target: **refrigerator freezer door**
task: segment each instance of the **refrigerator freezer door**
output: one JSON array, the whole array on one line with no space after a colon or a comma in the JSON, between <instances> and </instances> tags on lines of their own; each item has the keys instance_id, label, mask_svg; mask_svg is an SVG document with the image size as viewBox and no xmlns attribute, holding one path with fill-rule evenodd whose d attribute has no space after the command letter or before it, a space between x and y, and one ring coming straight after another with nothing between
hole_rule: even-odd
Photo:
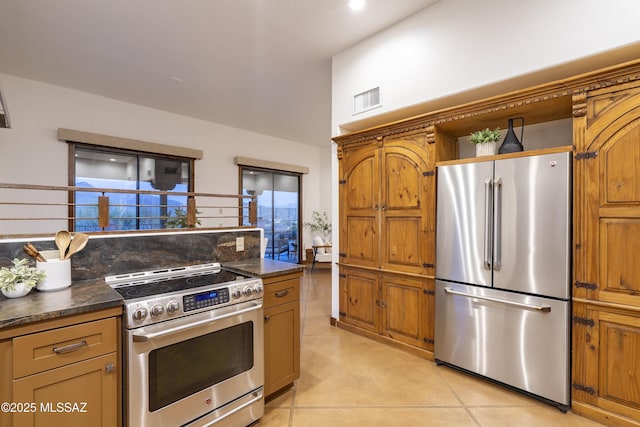
<instances>
[{"instance_id":1,"label":"refrigerator freezer door","mask_svg":"<svg viewBox=\"0 0 640 427\"><path fill-rule=\"evenodd\" d=\"M491 286L492 274L491 266L492 260L492 197L493 161L438 167L437 194L436 274L438 278L484 286Z\"/></svg>"},{"instance_id":2,"label":"refrigerator freezer door","mask_svg":"<svg viewBox=\"0 0 640 427\"><path fill-rule=\"evenodd\" d=\"M570 302L523 295L487 288L455 284L436 280L435 359L490 378L564 405L570 404L569 331Z\"/></svg>"},{"instance_id":3,"label":"refrigerator freezer door","mask_svg":"<svg viewBox=\"0 0 640 427\"><path fill-rule=\"evenodd\" d=\"M566 299L570 298L570 257L571 181L570 152L495 161L494 184L494 237L494 264L493 287L502 289Z\"/></svg>"}]
</instances>

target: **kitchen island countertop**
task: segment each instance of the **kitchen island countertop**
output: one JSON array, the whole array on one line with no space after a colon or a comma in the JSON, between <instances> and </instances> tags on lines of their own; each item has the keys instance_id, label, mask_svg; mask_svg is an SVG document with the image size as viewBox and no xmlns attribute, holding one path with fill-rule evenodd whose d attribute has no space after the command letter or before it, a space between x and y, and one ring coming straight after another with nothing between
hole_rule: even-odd
<instances>
[{"instance_id":1,"label":"kitchen island countertop","mask_svg":"<svg viewBox=\"0 0 640 427\"><path fill-rule=\"evenodd\" d=\"M258 277L263 279L288 274L303 272L304 266L302 265L268 259L256 258L252 259L239 261L225 262L221 263L223 267L238 273Z\"/></svg>"},{"instance_id":2,"label":"kitchen island countertop","mask_svg":"<svg viewBox=\"0 0 640 427\"><path fill-rule=\"evenodd\" d=\"M40 291L33 289L27 296L11 299L0 296L0 329L8 328L25 324L93 311L123 305L123 298L102 279L88 280L73 283L69 288L53 291Z\"/></svg>"}]
</instances>

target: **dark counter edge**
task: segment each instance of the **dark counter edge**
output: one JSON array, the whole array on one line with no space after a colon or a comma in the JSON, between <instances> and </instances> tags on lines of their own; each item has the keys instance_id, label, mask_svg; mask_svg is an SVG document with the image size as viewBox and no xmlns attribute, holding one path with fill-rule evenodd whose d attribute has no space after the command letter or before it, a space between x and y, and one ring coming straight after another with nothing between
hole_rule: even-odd
<instances>
[{"instance_id":1,"label":"dark counter edge","mask_svg":"<svg viewBox=\"0 0 640 427\"><path fill-rule=\"evenodd\" d=\"M239 261L223 262L222 266L227 269L238 273L256 277L263 279L301 272L304 270L304 265L288 263L286 262L268 259L255 258L253 259L243 260Z\"/></svg>"},{"instance_id":2,"label":"dark counter edge","mask_svg":"<svg viewBox=\"0 0 640 427\"><path fill-rule=\"evenodd\" d=\"M53 291L39 291L34 289L27 295L20 298L8 299L0 294L0 329L9 328L35 322L54 319L72 315L80 314L123 305L123 298L102 279L96 279L77 282L73 283L69 288Z\"/></svg>"}]
</instances>

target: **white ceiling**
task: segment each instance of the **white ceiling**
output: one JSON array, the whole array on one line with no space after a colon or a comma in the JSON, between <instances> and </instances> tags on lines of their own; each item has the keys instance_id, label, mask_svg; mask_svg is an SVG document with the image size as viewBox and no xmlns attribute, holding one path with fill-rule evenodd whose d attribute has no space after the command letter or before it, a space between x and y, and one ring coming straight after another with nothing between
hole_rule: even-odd
<instances>
[{"instance_id":1,"label":"white ceiling","mask_svg":"<svg viewBox=\"0 0 640 427\"><path fill-rule=\"evenodd\" d=\"M0 72L49 83L277 137L315 145L329 144L331 132L331 56L351 45L427 7L439 0L368 0L364 10L352 12L346 0L13 0L0 0Z\"/></svg>"}]
</instances>

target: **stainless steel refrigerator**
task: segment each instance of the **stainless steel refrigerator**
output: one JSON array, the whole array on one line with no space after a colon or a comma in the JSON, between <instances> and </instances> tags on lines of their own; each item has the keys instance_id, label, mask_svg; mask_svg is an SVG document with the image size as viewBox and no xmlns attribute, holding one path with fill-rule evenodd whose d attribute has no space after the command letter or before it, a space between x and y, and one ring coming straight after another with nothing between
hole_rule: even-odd
<instances>
[{"instance_id":1,"label":"stainless steel refrigerator","mask_svg":"<svg viewBox=\"0 0 640 427\"><path fill-rule=\"evenodd\" d=\"M445 363L487 377L536 396L566 411L570 404L570 377L571 177L571 154L565 152L527 157L442 166L437 169L437 232L435 322L435 358L438 363Z\"/></svg>"}]
</instances>

